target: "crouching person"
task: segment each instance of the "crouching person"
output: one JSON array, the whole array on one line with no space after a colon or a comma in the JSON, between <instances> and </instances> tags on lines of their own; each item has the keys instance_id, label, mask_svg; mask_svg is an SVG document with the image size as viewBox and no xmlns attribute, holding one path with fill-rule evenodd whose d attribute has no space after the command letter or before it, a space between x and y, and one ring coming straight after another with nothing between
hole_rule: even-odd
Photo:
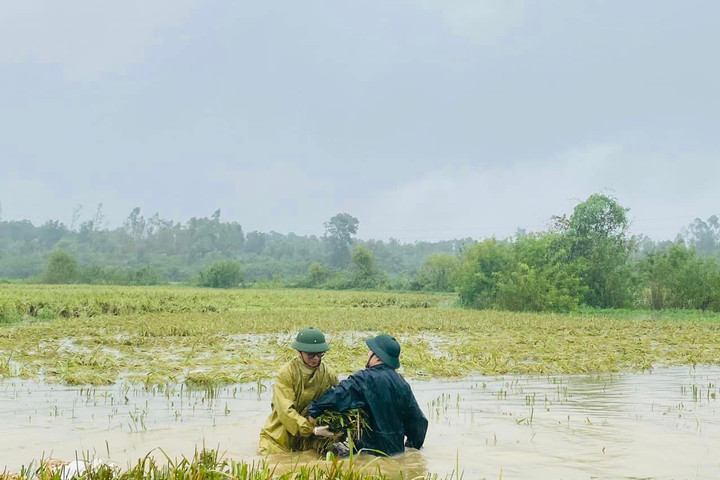
<instances>
[{"instance_id":1,"label":"crouching person","mask_svg":"<svg viewBox=\"0 0 720 480\"><path fill-rule=\"evenodd\" d=\"M283 366L278 373L273 386L272 411L260 433L259 453L263 455L312 449L314 436L332 437L327 427L315 427L311 420L307 418L309 405L313 400L317 399L331 387L338 384L337 374L321 360L330 347L320 329L308 328L299 332L291 347L298 351L298 356Z\"/></svg>"},{"instance_id":2,"label":"crouching person","mask_svg":"<svg viewBox=\"0 0 720 480\"><path fill-rule=\"evenodd\" d=\"M355 448L364 449L369 453L391 455L403 452L405 447L421 448L425 439L428 422L418 405L410 386L395 370L399 367L400 346L394 338L385 334L366 340L368 349L366 368L352 375L329 390L321 397L310 405L309 414L312 419L316 418L329 410L343 412L356 408L364 409L368 415L368 431L364 432Z\"/></svg>"}]
</instances>

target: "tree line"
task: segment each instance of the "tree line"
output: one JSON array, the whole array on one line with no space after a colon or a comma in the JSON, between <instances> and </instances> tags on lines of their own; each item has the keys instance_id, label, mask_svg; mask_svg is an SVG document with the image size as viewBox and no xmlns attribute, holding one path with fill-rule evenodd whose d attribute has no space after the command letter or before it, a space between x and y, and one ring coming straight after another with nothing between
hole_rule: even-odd
<instances>
[{"instance_id":1,"label":"tree line","mask_svg":"<svg viewBox=\"0 0 720 480\"><path fill-rule=\"evenodd\" d=\"M453 253L472 239L406 244L396 241L359 240L355 238L360 222L349 214L339 213L324 223L325 234L321 236L252 231L245 234L240 223L221 221L221 211L217 210L207 217L194 217L183 223L164 219L157 214L146 218L139 208L134 208L121 227L110 229L102 228L102 214L96 214L93 219L71 227L52 219L37 227L28 221L0 221L0 278L40 282L144 285L179 282L215 285L218 277L240 279L240 283L260 283L318 285L328 283L337 288L348 288L376 284L366 279L353 283L348 279L349 271L360 271L352 262L354 248L364 246L372 252L372 272L381 272L386 280L381 283L392 288L406 288L428 255L435 253ZM362 251L357 251L356 258L362 258ZM242 265L239 274L234 264Z\"/></svg>"},{"instance_id":2,"label":"tree line","mask_svg":"<svg viewBox=\"0 0 720 480\"><path fill-rule=\"evenodd\" d=\"M162 220L157 214L147 219L135 208L120 229L107 230L86 221L75 230L53 220L35 228L30 222L0 222L0 277L55 283L158 284L168 282L188 282L217 288L271 282L278 286L338 289L395 289L457 292L463 306L521 311L568 311L583 307L608 308L685 308L720 311L720 223L717 216L695 220L673 241L654 242L646 236L629 236L628 210L610 195L594 194L576 206L571 215L554 217L547 232L519 232L511 238L475 240L469 238L442 242L363 241L355 238L360 223L356 217L341 212L324 223L325 235L317 236L255 232L244 233L238 222L221 222L219 209L207 218L193 218L184 223Z\"/></svg>"}]
</instances>

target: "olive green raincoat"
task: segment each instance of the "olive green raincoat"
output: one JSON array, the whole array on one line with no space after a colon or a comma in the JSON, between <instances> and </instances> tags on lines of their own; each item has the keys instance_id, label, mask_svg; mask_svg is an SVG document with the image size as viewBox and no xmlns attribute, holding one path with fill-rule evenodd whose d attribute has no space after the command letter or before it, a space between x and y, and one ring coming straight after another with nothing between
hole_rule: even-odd
<instances>
[{"instance_id":1,"label":"olive green raincoat","mask_svg":"<svg viewBox=\"0 0 720 480\"><path fill-rule=\"evenodd\" d=\"M299 356L283 366L278 373L273 386L272 411L260 433L259 451L262 455L310 449L313 426L307 419L307 411L311 402L323 395L327 389L338 384L337 374L322 362L316 369L307 366Z\"/></svg>"}]
</instances>

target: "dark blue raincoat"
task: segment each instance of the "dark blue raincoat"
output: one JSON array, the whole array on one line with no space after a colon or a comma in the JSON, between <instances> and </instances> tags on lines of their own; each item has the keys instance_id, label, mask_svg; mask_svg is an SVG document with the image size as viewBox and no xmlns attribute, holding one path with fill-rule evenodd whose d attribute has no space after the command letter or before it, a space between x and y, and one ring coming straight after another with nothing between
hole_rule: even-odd
<instances>
[{"instance_id":1,"label":"dark blue raincoat","mask_svg":"<svg viewBox=\"0 0 720 480\"><path fill-rule=\"evenodd\" d=\"M428 422L418 405L410 386L394 369L384 364L380 364L357 372L330 389L318 399L312 402L308 412L311 417L316 418L328 410L342 412L356 408L364 409L368 414L368 423L371 430L363 434L362 439L356 447L375 450L391 455L403 452L405 446L413 448L421 448L425 439Z\"/></svg>"}]
</instances>

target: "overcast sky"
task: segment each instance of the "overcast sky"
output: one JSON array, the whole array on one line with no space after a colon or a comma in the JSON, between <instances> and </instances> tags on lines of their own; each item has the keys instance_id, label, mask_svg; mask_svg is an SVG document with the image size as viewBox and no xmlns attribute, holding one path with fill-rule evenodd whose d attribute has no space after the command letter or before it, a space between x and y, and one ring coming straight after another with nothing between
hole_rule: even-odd
<instances>
[{"instance_id":1,"label":"overcast sky","mask_svg":"<svg viewBox=\"0 0 720 480\"><path fill-rule=\"evenodd\" d=\"M720 1L388 1L194 1L190 0L56 1L17 0L0 2L0 198L3 219L28 219L37 224L51 218L70 224L73 208L80 203L86 220L101 201L109 227L120 225L133 207L180 221L222 210L222 219L239 221L245 230L322 234L324 220L345 211L360 219L359 237L411 241L512 235L516 229L543 230L552 215L566 213L593 192L611 193L630 210L634 231L659 239L672 238L692 219L720 213L720 27Z\"/></svg>"}]
</instances>

